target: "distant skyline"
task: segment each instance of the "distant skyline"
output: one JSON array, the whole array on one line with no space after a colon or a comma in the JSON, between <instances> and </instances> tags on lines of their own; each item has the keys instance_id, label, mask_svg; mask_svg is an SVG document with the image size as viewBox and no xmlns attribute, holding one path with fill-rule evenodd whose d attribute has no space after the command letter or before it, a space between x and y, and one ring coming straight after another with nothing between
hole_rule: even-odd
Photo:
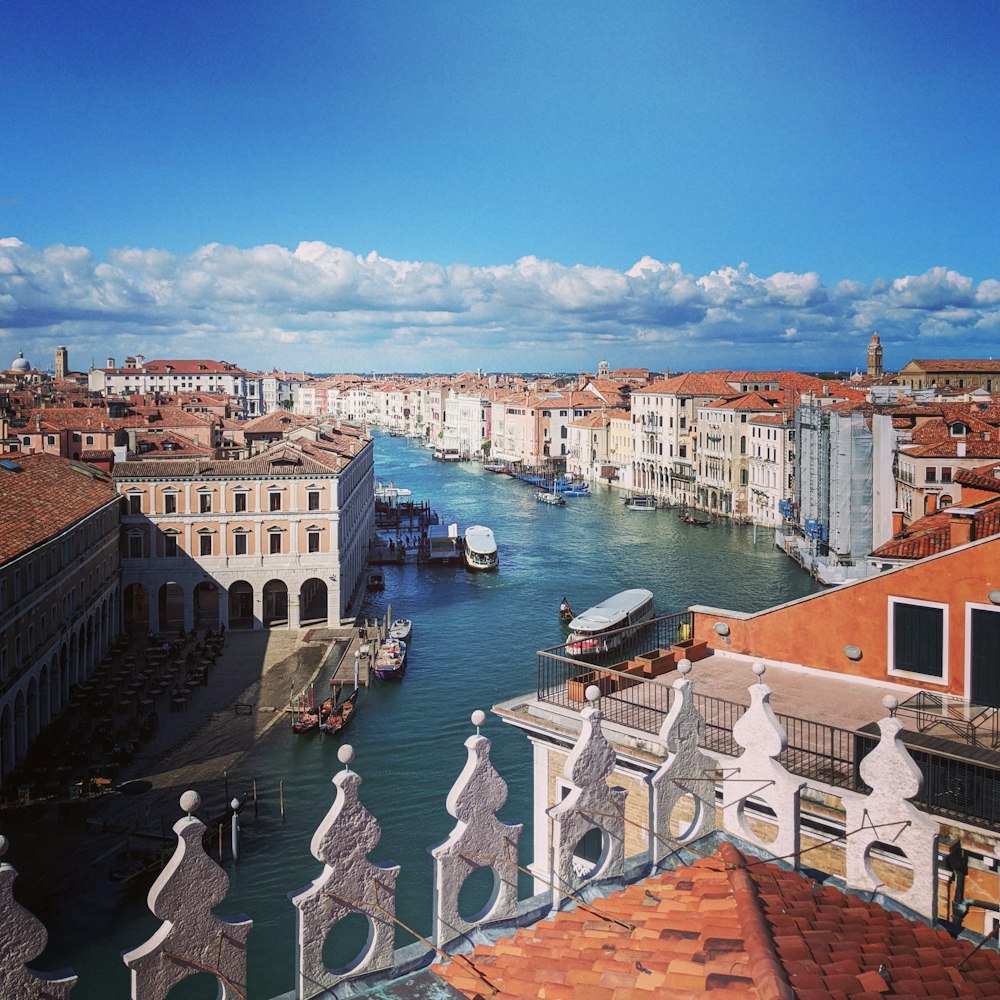
<instances>
[{"instance_id":1,"label":"distant skyline","mask_svg":"<svg viewBox=\"0 0 1000 1000\"><path fill-rule=\"evenodd\" d=\"M224 358L257 369L420 371L592 370L605 358L615 367L848 369L863 366L868 337L879 331L890 370L915 357L990 357L1000 347L1000 137L995 64L1000 35L1000 6L980 2L788 3L470 3L188 2L51 0L40 5L1 0L0 56L5 64L4 156L0 165L0 368L21 351L38 367L49 367L55 345L66 344L75 370L123 356Z\"/></svg>"}]
</instances>

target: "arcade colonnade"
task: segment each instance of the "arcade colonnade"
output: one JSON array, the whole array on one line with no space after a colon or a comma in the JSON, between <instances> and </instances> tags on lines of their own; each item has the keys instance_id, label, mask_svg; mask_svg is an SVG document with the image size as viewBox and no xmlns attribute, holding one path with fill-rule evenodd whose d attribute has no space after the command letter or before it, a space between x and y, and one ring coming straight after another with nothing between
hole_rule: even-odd
<instances>
[{"instance_id":1,"label":"arcade colonnade","mask_svg":"<svg viewBox=\"0 0 1000 1000\"><path fill-rule=\"evenodd\" d=\"M88 678L108 651L121 630L119 580L112 578L104 591L60 629L38 653L33 666L4 690L0 703L0 784L25 756L28 749L43 730L63 712L69 701L71 689Z\"/></svg>"}]
</instances>

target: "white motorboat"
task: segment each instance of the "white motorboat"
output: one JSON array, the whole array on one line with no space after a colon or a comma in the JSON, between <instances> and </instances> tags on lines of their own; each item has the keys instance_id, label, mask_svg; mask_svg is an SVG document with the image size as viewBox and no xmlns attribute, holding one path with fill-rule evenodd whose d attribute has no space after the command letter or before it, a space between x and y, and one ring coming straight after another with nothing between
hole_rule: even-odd
<instances>
[{"instance_id":1,"label":"white motorboat","mask_svg":"<svg viewBox=\"0 0 1000 1000\"><path fill-rule=\"evenodd\" d=\"M390 639L405 641L409 641L412 631L412 621L409 619L396 619L391 623L388 634Z\"/></svg>"},{"instance_id":2,"label":"white motorboat","mask_svg":"<svg viewBox=\"0 0 1000 1000\"><path fill-rule=\"evenodd\" d=\"M657 502L654 496L646 495L637 495L628 498L626 502L626 509L635 511L657 510Z\"/></svg>"},{"instance_id":3,"label":"white motorboat","mask_svg":"<svg viewBox=\"0 0 1000 1000\"><path fill-rule=\"evenodd\" d=\"M496 542L492 530L486 526L478 525L472 525L466 529L464 536L464 557L467 567L472 570L490 570L497 569L499 565L499 557Z\"/></svg>"},{"instance_id":4,"label":"white motorboat","mask_svg":"<svg viewBox=\"0 0 1000 1000\"><path fill-rule=\"evenodd\" d=\"M631 589L612 596L570 620L566 651L569 656L579 656L604 652L620 644L623 634L620 630L632 625L647 621L654 617L653 594L647 589Z\"/></svg>"},{"instance_id":5,"label":"white motorboat","mask_svg":"<svg viewBox=\"0 0 1000 1000\"><path fill-rule=\"evenodd\" d=\"M566 506L566 501L561 494L554 492L539 491L534 494L536 500L551 506Z\"/></svg>"}]
</instances>

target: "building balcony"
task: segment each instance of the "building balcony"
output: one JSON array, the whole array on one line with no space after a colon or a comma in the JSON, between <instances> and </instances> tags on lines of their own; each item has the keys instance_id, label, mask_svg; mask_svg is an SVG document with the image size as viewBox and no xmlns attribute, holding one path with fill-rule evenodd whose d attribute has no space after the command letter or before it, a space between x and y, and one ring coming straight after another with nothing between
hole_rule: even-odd
<instances>
[{"instance_id":1,"label":"building balcony","mask_svg":"<svg viewBox=\"0 0 1000 1000\"><path fill-rule=\"evenodd\" d=\"M997 734L997 709L981 710L970 723L971 712L934 715L918 707L925 701L941 701L942 697L909 685L870 682L801 665L783 665L725 651L721 638L716 648L708 648L688 675L694 684L696 704L706 724L702 748L712 756L734 759L743 751L733 738L733 728L749 705L748 688L758 680L751 668L759 660L766 668L762 681L772 689L771 705L788 738L779 760L787 770L806 779L822 793L866 792L857 767L878 741L877 721L887 714L881 699L890 694L900 703L897 715L905 725L900 736L924 777L923 789L913 800L923 811L1000 831L1000 754L990 748ZM675 645L680 635L689 633L693 613L685 612L607 635L608 647L585 657L569 656L565 645L538 652L535 697L514 700L496 709L512 725L556 731L578 730L583 690L593 683L601 693L597 703L623 754L643 756L660 751L657 736L676 696L671 685L680 677L675 665L685 653ZM659 661L660 674L643 665ZM663 670L668 652L673 658Z\"/></svg>"}]
</instances>

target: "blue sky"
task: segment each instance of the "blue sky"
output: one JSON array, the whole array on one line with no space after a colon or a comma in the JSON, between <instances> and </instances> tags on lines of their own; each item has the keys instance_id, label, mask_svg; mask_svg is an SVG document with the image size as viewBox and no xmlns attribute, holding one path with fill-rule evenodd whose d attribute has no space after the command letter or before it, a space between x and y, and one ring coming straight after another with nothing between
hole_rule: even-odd
<instances>
[{"instance_id":1,"label":"blue sky","mask_svg":"<svg viewBox=\"0 0 1000 1000\"><path fill-rule=\"evenodd\" d=\"M599 360L654 368L773 367L815 368L860 366L871 331L882 334L888 366L916 357L987 356L1000 344L1000 185L998 179L1000 6L990 3L538 3L128 2L0 0L0 48L5 84L0 190L0 365L19 350L47 366L55 344L68 344L75 368L109 355L221 357L255 367L325 370L593 369Z\"/></svg>"}]
</instances>

